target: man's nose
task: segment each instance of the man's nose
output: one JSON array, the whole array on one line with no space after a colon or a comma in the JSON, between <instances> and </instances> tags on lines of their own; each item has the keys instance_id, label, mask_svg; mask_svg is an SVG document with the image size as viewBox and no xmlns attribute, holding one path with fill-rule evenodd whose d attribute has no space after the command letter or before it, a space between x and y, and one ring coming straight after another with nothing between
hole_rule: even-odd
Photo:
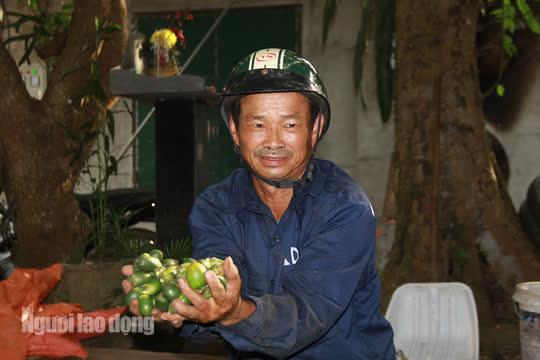
<instances>
[{"instance_id":1,"label":"man's nose","mask_svg":"<svg viewBox=\"0 0 540 360\"><path fill-rule=\"evenodd\" d=\"M267 132L264 145L266 148L273 149L282 148L284 145L281 137L281 133L279 127L275 126L277 127L270 127Z\"/></svg>"}]
</instances>

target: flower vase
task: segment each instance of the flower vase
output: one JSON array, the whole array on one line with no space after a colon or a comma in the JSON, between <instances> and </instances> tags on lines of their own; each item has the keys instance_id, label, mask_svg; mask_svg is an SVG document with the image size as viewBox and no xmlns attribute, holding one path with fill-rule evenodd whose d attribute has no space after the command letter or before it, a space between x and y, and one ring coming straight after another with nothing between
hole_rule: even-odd
<instances>
[{"instance_id":1,"label":"flower vase","mask_svg":"<svg viewBox=\"0 0 540 360\"><path fill-rule=\"evenodd\" d=\"M147 68L147 74L151 76L160 77L169 77L177 75L177 68L174 57L171 50L156 44L154 51L154 66Z\"/></svg>"}]
</instances>

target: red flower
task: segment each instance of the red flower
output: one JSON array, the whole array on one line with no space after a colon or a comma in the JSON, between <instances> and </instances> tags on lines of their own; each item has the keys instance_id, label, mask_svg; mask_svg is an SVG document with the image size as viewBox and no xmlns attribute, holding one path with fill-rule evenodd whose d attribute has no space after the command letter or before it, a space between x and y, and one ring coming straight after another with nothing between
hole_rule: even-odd
<instances>
[{"instance_id":1,"label":"red flower","mask_svg":"<svg viewBox=\"0 0 540 360\"><path fill-rule=\"evenodd\" d=\"M175 17L178 21L179 20L182 14L183 13L179 10L178 9L175 13Z\"/></svg>"},{"instance_id":2,"label":"red flower","mask_svg":"<svg viewBox=\"0 0 540 360\"><path fill-rule=\"evenodd\" d=\"M187 15L186 20L192 21L193 19L193 15L190 13L191 14Z\"/></svg>"},{"instance_id":3,"label":"red flower","mask_svg":"<svg viewBox=\"0 0 540 360\"><path fill-rule=\"evenodd\" d=\"M177 38L181 45L184 45L185 43L185 37L183 33L183 30L177 30L176 32Z\"/></svg>"}]
</instances>

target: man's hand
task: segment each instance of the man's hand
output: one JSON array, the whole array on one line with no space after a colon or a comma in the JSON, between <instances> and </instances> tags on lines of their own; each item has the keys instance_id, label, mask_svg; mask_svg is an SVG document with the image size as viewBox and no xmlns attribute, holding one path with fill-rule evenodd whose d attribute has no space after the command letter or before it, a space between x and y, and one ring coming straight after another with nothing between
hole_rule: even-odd
<instances>
[{"instance_id":1,"label":"man's hand","mask_svg":"<svg viewBox=\"0 0 540 360\"><path fill-rule=\"evenodd\" d=\"M177 314L161 313L158 309L153 309L152 313L152 317L157 321L164 320L168 321L175 327L181 327L183 323L184 318ZM137 316L140 316L138 302L135 298L129 305L129 308L132 313ZM122 272L126 277L133 274L133 269L132 265L126 265L122 267ZM123 289L126 294L133 288L132 284L126 279L122 281L122 285Z\"/></svg>"},{"instance_id":2,"label":"man's hand","mask_svg":"<svg viewBox=\"0 0 540 360\"><path fill-rule=\"evenodd\" d=\"M171 304L179 315L183 318L203 323L218 322L224 325L231 325L248 317L255 311L255 305L250 301L243 300L240 295L241 293L241 279L237 268L230 257L227 257L224 262L223 268L227 284L227 289L224 288L214 272L210 270L206 271L205 276L212 295L211 299L206 299L190 287L184 279L180 279L179 283L182 293L191 301L192 305L188 305L179 300L174 300Z\"/></svg>"}]
</instances>

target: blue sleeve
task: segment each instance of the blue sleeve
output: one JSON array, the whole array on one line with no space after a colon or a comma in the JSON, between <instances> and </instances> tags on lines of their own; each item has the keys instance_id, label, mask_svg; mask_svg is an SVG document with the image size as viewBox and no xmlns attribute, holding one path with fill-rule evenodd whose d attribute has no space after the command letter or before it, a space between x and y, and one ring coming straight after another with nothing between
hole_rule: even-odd
<instances>
[{"instance_id":1,"label":"blue sleeve","mask_svg":"<svg viewBox=\"0 0 540 360\"><path fill-rule=\"evenodd\" d=\"M196 199L188 220L192 236L192 257L198 259L210 257L217 257L223 259L230 255L239 270L240 274L244 274L243 267L244 262L241 250L236 245L232 240L232 235L227 228L218 215L218 211L209 200L205 197L204 193ZM191 341L198 343L203 343L219 339L221 338L216 330L216 326L196 323L192 322L186 322L182 327L177 330L178 335Z\"/></svg>"},{"instance_id":2,"label":"blue sleeve","mask_svg":"<svg viewBox=\"0 0 540 360\"><path fill-rule=\"evenodd\" d=\"M217 325L222 336L238 350L260 352L276 358L286 358L312 344L322 337L338 320L342 316L349 304L357 287L364 283L373 266L376 221L369 202L349 203L330 210L314 227L307 241L303 246L301 256L293 271L284 271L283 286L283 293L276 295L263 295L259 297L249 297L256 303L256 310L250 317L231 326Z\"/></svg>"}]
</instances>

